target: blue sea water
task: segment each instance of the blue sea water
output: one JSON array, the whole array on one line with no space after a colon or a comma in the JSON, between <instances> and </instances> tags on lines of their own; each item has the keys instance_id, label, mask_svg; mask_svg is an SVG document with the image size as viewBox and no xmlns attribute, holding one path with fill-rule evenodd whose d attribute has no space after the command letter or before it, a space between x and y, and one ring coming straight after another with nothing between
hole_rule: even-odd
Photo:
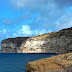
<instances>
[{"instance_id":1,"label":"blue sea water","mask_svg":"<svg viewBox=\"0 0 72 72\"><path fill-rule=\"evenodd\" d=\"M25 72L25 66L27 62L32 61L39 60L37 59L47 58L51 56L55 55L57 55L52 53L52 54L45 53L44 55L44 53L34 54L14 54L16 53L12 54L11 53L7 54L3 53L5 54L1 53L0 53L0 72Z\"/></svg>"}]
</instances>

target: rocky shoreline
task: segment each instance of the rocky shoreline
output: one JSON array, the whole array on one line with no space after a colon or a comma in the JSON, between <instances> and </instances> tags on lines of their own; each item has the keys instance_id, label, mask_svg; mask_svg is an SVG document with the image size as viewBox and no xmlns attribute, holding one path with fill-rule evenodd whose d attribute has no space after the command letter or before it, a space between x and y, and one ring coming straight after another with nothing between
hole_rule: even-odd
<instances>
[{"instance_id":1,"label":"rocky shoreline","mask_svg":"<svg viewBox=\"0 0 72 72\"><path fill-rule=\"evenodd\" d=\"M72 53L65 53L67 54L62 54L55 56L54 56L47 58L42 59L31 62L28 62L26 65L26 72L72 72Z\"/></svg>"},{"instance_id":2,"label":"rocky shoreline","mask_svg":"<svg viewBox=\"0 0 72 72\"><path fill-rule=\"evenodd\" d=\"M54 56L47 58L42 59L34 61L35 62L28 62L26 65L26 72L72 72L72 26L71 28L63 29L57 32L54 32L45 34L32 37L25 37L11 38L3 40L2 40L1 44L1 48L0 53L54 53L59 54L61 55Z\"/></svg>"}]
</instances>

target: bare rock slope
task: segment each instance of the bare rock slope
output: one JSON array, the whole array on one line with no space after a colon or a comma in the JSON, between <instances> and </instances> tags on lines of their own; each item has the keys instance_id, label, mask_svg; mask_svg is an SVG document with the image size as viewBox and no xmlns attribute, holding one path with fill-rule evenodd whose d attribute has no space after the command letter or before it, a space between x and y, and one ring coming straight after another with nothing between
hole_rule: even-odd
<instances>
[{"instance_id":1,"label":"bare rock slope","mask_svg":"<svg viewBox=\"0 0 72 72\"><path fill-rule=\"evenodd\" d=\"M45 34L32 37L31 37L28 39L23 43L22 44L20 47L20 49L22 52L23 53L60 53L58 54L63 53L65 53L72 52L72 28L67 28L69 29L64 29L57 32L54 32Z\"/></svg>"},{"instance_id":2,"label":"bare rock slope","mask_svg":"<svg viewBox=\"0 0 72 72\"><path fill-rule=\"evenodd\" d=\"M72 72L72 53L68 53L66 54L59 54L61 55L51 57L38 60L32 62L28 62L26 65L26 72Z\"/></svg>"},{"instance_id":3,"label":"bare rock slope","mask_svg":"<svg viewBox=\"0 0 72 72\"><path fill-rule=\"evenodd\" d=\"M28 38L30 37L25 37L11 38L3 40L2 39L1 46L1 51L0 52L7 53L55 53L59 54L64 53L68 53L72 52L72 26L71 28L63 29L57 32L54 32L45 34L32 37Z\"/></svg>"},{"instance_id":4,"label":"bare rock slope","mask_svg":"<svg viewBox=\"0 0 72 72\"><path fill-rule=\"evenodd\" d=\"M27 40L29 37L19 37L15 38L10 38L3 40L2 39L1 46L1 51L0 52L3 53L21 53L20 48L21 45L23 41Z\"/></svg>"}]
</instances>

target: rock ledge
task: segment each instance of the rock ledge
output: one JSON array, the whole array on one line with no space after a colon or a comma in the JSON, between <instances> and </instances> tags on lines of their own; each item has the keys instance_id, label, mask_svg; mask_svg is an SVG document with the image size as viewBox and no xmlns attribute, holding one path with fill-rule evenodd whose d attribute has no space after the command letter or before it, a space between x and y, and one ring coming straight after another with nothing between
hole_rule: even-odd
<instances>
[{"instance_id":1,"label":"rock ledge","mask_svg":"<svg viewBox=\"0 0 72 72\"><path fill-rule=\"evenodd\" d=\"M26 72L72 72L72 53L68 53L66 54L62 54L55 56L54 56L47 58L42 59L31 62L28 62L26 65Z\"/></svg>"}]
</instances>

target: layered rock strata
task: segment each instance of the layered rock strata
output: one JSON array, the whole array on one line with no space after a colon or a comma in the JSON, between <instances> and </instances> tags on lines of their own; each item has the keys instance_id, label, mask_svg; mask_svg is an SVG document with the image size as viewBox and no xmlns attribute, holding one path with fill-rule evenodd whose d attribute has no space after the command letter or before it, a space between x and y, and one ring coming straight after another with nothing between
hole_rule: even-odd
<instances>
[{"instance_id":1,"label":"layered rock strata","mask_svg":"<svg viewBox=\"0 0 72 72\"><path fill-rule=\"evenodd\" d=\"M54 32L45 34L32 37L28 38L30 37L24 37L20 38L22 37L16 38L11 38L4 40L2 40L1 45L1 49L2 51L0 52L7 53L58 53L56 54L67 53L72 52L72 28L66 28L68 29L63 29L57 32Z\"/></svg>"},{"instance_id":2,"label":"layered rock strata","mask_svg":"<svg viewBox=\"0 0 72 72\"><path fill-rule=\"evenodd\" d=\"M29 37L19 37L15 38L10 38L3 40L2 39L1 46L1 51L0 52L3 53L21 53L20 48L21 45L23 41L27 40Z\"/></svg>"},{"instance_id":3,"label":"layered rock strata","mask_svg":"<svg viewBox=\"0 0 72 72\"><path fill-rule=\"evenodd\" d=\"M40 35L33 37L32 37L28 39L23 43L22 44L20 47L21 52L24 53L60 53L58 54L63 53L65 53L72 52L72 28L67 28L69 29L64 29L57 32L48 33L46 34Z\"/></svg>"},{"instance_id":4,"label":"layered rock strata","mask_svg":"<svg viewBox=\"0 0 72 72\"><path fill-rule=\"evenodd\" d=\"M32 62L28 62L26 65L26 72L72 72L72 53L66 53L68 54L63 54L56 56L51 57L38 60Z\"/></svg>"}]
</instances>

